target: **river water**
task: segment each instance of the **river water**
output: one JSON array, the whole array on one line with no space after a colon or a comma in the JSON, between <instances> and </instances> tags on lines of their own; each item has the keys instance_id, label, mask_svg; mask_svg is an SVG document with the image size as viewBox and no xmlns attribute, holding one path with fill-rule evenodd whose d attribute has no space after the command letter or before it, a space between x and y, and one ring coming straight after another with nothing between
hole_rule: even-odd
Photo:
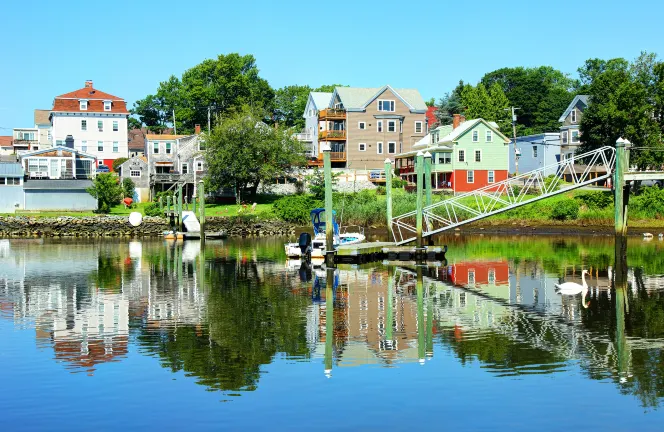
<instances>
[{"instance_id":1,"label":"river water","mask_svg":"<svg viewBox=\"0 0 664 432\"><path fill-rule=\"evenodd\" d=\"M420 268L411 263L345 266L325 271L285 260L282 238L234 239L208 243L202 252L198 243L170 245L159 241L102 241L0 240L0 411L3 430L170 430L223 429L408 430L418 427L469 430L559 430L564 429L661 430L664 377L664 242L629 239L627 289L612 288L614 246L611 237L498 237L471 235L442 238L449 247L447 261ZM581 269L589 269L587 294L561 296L554 285L566 281L581 283Z\"/></svg>"}]
</instances>

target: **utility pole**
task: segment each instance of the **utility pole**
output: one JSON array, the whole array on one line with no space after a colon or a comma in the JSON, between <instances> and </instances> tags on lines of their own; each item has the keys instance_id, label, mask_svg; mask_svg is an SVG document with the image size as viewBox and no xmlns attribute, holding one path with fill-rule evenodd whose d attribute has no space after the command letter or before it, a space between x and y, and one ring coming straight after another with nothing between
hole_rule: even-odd
<instances>
[{"instance_id":1,"label":"utility pole","mask_svg":"<svg viewBox=\"0 0 664 432\"><path fill-rule=\"evenodd\" d=\"M174 108L172 111L173 121L174 130L174 134L177 135L176 121Z\"/></svg>"},{"instance_id":2,"label":"utility pole","mask_svg":"<svg viewBox=\"0 0 664 432\"><path fill-rule=\"evenodd\" d=\"M517 117L515 111L519 109L521 109L517 107L510 107L512 108L507 108L504 110L509 111L511 110L512 120L513 131L514 147L515 169L515 175L518 175L518 155L516 129L516 125Z\"/></svg>"},{"instance_id":3,"label":"utility pole","mask_svg":"<svg viewBox=\"0 0 664 432\"><path fill-rule=\"evenodd\" d=\"M210 107L208 107L208 117L207 115L208 121L208 134L210 134L211 124L211 114Z\"/></svg>"}]
</instances>

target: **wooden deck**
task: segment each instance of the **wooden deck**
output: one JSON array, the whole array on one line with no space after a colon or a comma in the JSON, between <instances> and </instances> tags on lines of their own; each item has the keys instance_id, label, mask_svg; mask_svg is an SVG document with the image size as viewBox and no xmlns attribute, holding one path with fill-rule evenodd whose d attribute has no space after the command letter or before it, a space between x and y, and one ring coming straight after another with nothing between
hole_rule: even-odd
<instances>
[{"instance_id":1,"label":"wooden deck","mask_svg":"<svg viewBox=\"0 0 664 432\"><path fill-rule=\"evenodd\" d=\"M392 242L368 242L359 244L347 245L342 245L337 248L335 256L335 262L340 263L349 263L360 264L364 263L384 260L393 261L443 261L448 247L444 246L427 246L422 250L418 250L413 246L398 246Z\"/></svg>"}]
</instances>

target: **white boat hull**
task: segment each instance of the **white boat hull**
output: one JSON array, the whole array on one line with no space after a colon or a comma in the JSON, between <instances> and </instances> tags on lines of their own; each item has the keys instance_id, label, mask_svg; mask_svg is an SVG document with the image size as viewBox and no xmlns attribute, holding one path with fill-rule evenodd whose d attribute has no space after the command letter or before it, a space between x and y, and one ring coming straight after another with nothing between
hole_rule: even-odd
<instances>
[{"instance_id":1,"label":"white boat hull","mask_svg":"<svg viewBox=\"0 0 664 432\"><path fill-rule=\"evenodd\" d=\"M362 233L343 233L338 236L339 243L335 243L334 247L336 248L339 244L344 245L356 244L364 242L366 238ZM325 235L318 235L313 239L311 255L312 259L317 258L324 258L325 254L325 244L326 242ZM285 251L288 258L300 258L302 255L301 250L298 243L287 243L285 246Z\"/></svg>"}]
</instances>

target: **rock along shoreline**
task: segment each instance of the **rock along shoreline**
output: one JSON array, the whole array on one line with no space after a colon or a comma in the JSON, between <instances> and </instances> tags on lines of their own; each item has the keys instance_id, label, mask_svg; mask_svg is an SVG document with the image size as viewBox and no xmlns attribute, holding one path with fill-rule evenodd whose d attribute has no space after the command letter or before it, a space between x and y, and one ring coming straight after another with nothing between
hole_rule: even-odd
<instances>
[{"instance_id":1,"label":"rock along shoreline","mask_svg":"<svg viewBox=\"0 0 664 432\"><path fill-rule=\"evenodd\" d=\"M145 216L141 225L137 227L131 226L126 216L104 216L82 217L65 216L55 217L38 217L17 216L15 217L0 217L0 238L33 237L160 237L164 231L169 229L169 224L167 218ZM286 222L274 220L254 220L241 218L219 217L208 217L206 221L206 231L213 232L224 231L228 237L252 237L282 235L291 235L295 233L296 226Z\"/></svg>"}]
</instances>

